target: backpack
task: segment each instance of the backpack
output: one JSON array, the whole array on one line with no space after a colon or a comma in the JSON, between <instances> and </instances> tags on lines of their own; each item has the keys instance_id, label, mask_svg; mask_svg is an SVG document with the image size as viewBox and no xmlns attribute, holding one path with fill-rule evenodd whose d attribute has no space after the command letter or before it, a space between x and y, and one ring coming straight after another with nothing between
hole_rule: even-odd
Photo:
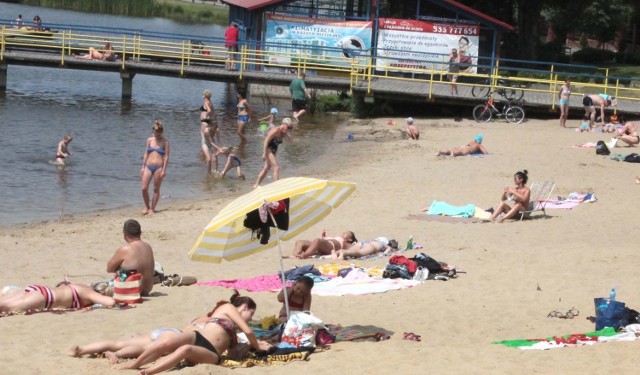
<instances>
[{"instance_id":1,"label":"backpack","mask_svg":"<svg viewBox=\"0 0 640 375\"><path fill-rule=\"evenodd\" d=\"M434 273L443 272L442 265L437 261L424 253L420 253L409 259L416 262L418 266L424 268L428 269L429 273Z\"/></svg>"},{"instance_id":2,"label":"backpack","mask_svg":"<svg viewBox=\"0 0 640 375\"><path fill-rule=\"evenodd\" d=\"M401 265L389 263L383 272L383 278L395 279L397 278L408 279L412 279L405 265Z\"/></svg>"},{"instance_id":3,"label":"backpack","mask_svg":"<svg viewBox=\"0 0 640 375\"><path fill-rule=\"evenodd\" d=\"M624 161L627 162L640 163L640 155L636 153L631 153L624 158Z\"/></svg>"},{"instance_id":4,"label":"backpack","mask_svg":"<svg viewBox=\"0 0 640 375\"><path fill-rule=\"evenodd\" d=\"M389 264L402 265L404 265L410 276L412 276L416 271L418 266L414 260L411 260L402 255L393 255L389 260Z\"/></svg>"},{"instance_id":5,"label":"backpack","mask_svg":"<svg viewBox=\"0 0 640 375\"><path fill-rule=\"evenodd\" d=\"M609 149L604 141L598 141L596 145L596 154L599 155L608 155L610 154L610 150Z\"/></svg>"}]
</instances>

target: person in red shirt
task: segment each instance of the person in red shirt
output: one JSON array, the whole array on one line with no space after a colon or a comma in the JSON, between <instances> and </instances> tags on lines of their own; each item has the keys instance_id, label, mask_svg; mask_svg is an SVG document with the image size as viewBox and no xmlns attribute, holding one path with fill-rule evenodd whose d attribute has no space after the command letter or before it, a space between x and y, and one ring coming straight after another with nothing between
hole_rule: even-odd
<instances>
[{"instance_id":1,"label":"person in red shirt","mask_svg":"<svg viewBox=\"0 0 640 375\"><path fill-rule=\"evenodd\" d=\"M239 29L235 23L231 23L227 28L225 32L225 47L228 52L226 63L226 68L229 70L234 70L235 68L234 60L235 55L238 51L238 43Z\"/></svg>"}]
</instances>

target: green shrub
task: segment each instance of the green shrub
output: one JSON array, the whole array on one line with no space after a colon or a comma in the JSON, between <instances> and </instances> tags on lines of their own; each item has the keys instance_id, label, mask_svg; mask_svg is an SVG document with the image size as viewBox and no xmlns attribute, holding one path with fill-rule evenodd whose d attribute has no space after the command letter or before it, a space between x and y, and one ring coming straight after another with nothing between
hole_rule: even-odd
<instances>
[{"instance_id":1,"label":"green shrub","mask_svg":"<svg viewBox=\"0 0 640 375\"><path fill-rule=\"evenodd\" d=\"M350 112L352 109L352 99L348 96L333 94L328 95L323 95L318 97L316 105L319 113L334 111L346 111Z\"/></svg>"},{"instance_id":2,"label":"green shrub","mask_svg":"<svg viewBox=\"0 0 640 375\"><path fill-rule=\"evenodd\" d=\"M573 53L572 57L574 62L579 62L591 64L598 64L614 60L615 56L615 53L611 51L591 48L586 48Z\"/></svg>"}]
</instances>

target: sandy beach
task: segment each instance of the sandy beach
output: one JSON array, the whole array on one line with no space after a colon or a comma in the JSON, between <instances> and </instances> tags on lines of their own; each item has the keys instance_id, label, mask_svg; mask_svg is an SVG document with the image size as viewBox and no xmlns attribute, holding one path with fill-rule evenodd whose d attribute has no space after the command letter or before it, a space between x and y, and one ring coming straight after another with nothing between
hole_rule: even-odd
<instances>
[{"instance_id":1,"label":"sandy beach","mask_svg":"<svg viewBox=\"0 0 640 375\"><path fill-rule=\"evenodd\" d=\"M445 371L466 374L542 374L637 373L635 358L640 342L615 342L545 351L522 351L490 343L497 340L544 337L593 331L594 325L585 318L594 314L593 297L604 297L615 286L619 300L636 309L640 308L640 275L635 272L638 265L637 225L640 187L633 182L640 173L637 164L614 161L595 154L595 149L572 148L577 144L610 139L603 133L581 133L559 127L558 120L530 120L518 126L499 121L482 125L467 119L415 119L422 136L417 142L403 138L404 118L382 118L373 120L349 120L334 134L335 146L304 171L305 176L355 182L358 189L342 206L298 238L317 238L324 228L330 236L350 229L362 240L386 236L404 244L411 234L428 255L467 271L454 280L428 281L413 288L366 296L313 297L312 312L328 323L347 325L371 325L394 333L389 341L337 342L330 350L311 355L309 361L279 366L233 370L204 365L179 370L176 374L239 373L306 373L317 374L394 372L408 374ZM0 285L56 284L67 273L75 282L92 282L107 278L106 262L122 243L122 223L129 218L137 218L142 226L142 238L151 244L166 273L196 276L199 281L242 278L275 273L279 268L276 248L245 259L217 264L193 262L186 255L203 228L230 198L185 201L160 200L158 215L140 217L140 206L5 228L0 231L0 249L5 267L0 277ZM115 374L106 359L70 358L65 353L71 345L130 336L166 326L181 326L233 293L230 289L194 286L165 288L156 284L152 298L133 309L18 315L0 318L3 346L0 356L4 374ZM483 208L497 207L504 185L513 185L513 173L527 168L530 180L554 180L557 185L554 195L566 196L572 192L594 193L598 200L569 210L547 210L548 218L536 213L530 221L502 223L450 223L407 219L435 200L461 206L470 203ZM481 132L490 155L483 157L434 157L437 150L466 144ZM258 302L257 318L275 314L280 310L275 294L242 292ZM573 319L547 318L551 310L567 311L574 306L581 313ZM332 260L286 260L285 266L328 263ZM248 176L248 180L238 183L238 194L249 191L256 176ZM363 266L384 266L389 258L356 262ZM422 336L422 342L402 340L403 332L411 331ZM612 153L637 153L637 148L615 148ZM285 254L291 252L294 240L282 243ZM574 118L567 125L575 128L580 122ZM290 177L291 169L286 168L281 176ZM345 140L350 132L354 141Z\"/></svg>"}]
</instances>

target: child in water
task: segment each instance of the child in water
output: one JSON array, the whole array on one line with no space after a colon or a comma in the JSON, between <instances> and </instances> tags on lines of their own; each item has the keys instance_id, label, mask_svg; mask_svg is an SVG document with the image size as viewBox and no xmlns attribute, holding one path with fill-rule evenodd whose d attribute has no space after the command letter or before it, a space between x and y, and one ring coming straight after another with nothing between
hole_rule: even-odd
<instances>
[{"instance_id":1,"label":"child in water","mask_svg":"<svg viewBox=\"0 0 640 375\"><path fill-rule=\"evenodd\" d=\"M69 143L73 140L73 136L70 134L66 134L63 138L58 144L58 146L56 158L56 164L61 165L65 165L65 158L66 158L72 155L72 153L68 151L68 147Z\"/></svg>"},{"instance_id":2,"label":"child in water","mask_svg":"<svg viewBox=\"0 0 640 375\"><path fill-rule=\"evenodd\" d=\"M233 167L236 167L237 174L239 179L245 179L245 177L242 173L241 168L241 162L237 155L231 151L234 149L231 147L222 147L219 154L226 155L227 159L226 163L220 175L221 178L224 178L225 174Z\"/></svg>"},{"instance_id":3,"label":"child in water","mask_svg":"<svg viewBox=\"0 0 640 375\"><path fill-rule=\"evenodd\" d=\"M296 311L310 311L310 308L312 300L311 291L314 285L314 280L308 276L301 276L291 287L287 287L286 290L288 298L289 312ZM283 291L282 289L277 296L277 300L283 304L279 314L279 318L283 322L287 320L286 309L284 303L285 301Z\"/></svg>"},{"instance_id":4,"label":"child in water","mask_svg":"<svg viewBox=\"0 0 640 375\"><path fill-rule=\"evenodd\" d=\"M276 121L278 112L277 108L273 107L275 108L271 108L270 113L269 115L259 119L260 123L260 132L266 135L267 132L276 126ZM267 121L268 126L264 128L263 122Z\"/></svg>"}]
</instances>

